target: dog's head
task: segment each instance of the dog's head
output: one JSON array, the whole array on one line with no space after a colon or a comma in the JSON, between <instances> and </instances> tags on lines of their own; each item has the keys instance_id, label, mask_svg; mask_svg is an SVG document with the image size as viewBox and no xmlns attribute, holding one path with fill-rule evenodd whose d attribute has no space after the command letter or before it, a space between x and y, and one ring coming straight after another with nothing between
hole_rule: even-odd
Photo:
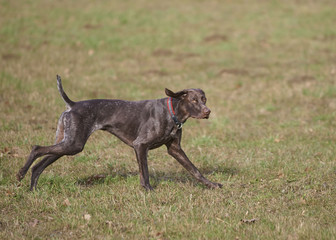
<instances>
[{"instance_id":1,"label":"dog's head","mask_svg":"<svg viewBox=\"0 0 336 240\"><path fill-rule=\"evenodd\" d=\"M211 111L210 110L206 105L206 101L207 101L204 91L200 89L187 89L177 92L173 92L170 90L166 88L165 91L166 95L170 97L178 99L181 101L181 105L180 105L183 109L190 117L200 119L208 119Z\"/></svg>"}]
</instances>

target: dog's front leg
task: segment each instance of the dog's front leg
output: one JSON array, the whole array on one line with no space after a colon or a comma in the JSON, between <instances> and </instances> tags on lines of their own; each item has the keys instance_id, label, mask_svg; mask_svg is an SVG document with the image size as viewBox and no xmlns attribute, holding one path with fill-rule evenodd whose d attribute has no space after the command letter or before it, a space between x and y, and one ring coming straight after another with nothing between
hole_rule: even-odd
<instances>
[{"instance_id":1,"label":"dog's front leg","mask_svg":"<svg viewBox=\"0 0 336 240\"><path fill-rule=\"evenodd\" d=\"M134 144L134 149L136 154L137 160L139 166L140 178L140 184L147 190L153 190L149 182L149 175L147 161L148 148L146 145L142 144Z\"/></svg>"},{"instance_id":2,"label":"dog's front leg","mask_svg":"<svg viewBox=\"0 0 336 240\"><path fill-rule=\"evenodd\" d=\"M177 141L173 141L172 143L166 145L168 150L168 153L172 156L186 169L199 181L201 182L209 188L221 188L223 184L212 182L205 178L200 172L193 164L188 158L185 153L182 149L180 145Z\"/></svg>"}]
</instances>

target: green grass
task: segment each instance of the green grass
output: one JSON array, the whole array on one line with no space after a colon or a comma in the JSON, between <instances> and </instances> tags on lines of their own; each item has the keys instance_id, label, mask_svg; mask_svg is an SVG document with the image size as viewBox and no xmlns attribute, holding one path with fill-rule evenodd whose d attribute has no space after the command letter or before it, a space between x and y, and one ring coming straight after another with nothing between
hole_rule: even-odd
<instances>
[{"instance_id":1,"label":"green grass","mask_svg":"<svg viewBox=\"0 0 336 240\"><path fill-rule=\"evenodd\" d=\"M0 239L269 239L336 239L336 163L335 159L336 73L336 4L333 0L313 1L145 1L127 1L0 1L0 137ZM51 166L41 175L37 192L29 192L30 170L21 184L16 181L15 175L24 163L33 145L49 145L54 141L57 119L65 108L56 87L56 74L60 74L66 91L73 100L93 98L118 98L132 100L163 98L165 86L175 91L187 88L202 88L206 93L212 114L209 120L190 119L184 126L182 146L189 157L207 178L224 184L222 189L208 190L198 183L162 148L149 152L150 181L155 188L154 192L145 192L139 185L138 168L133 150L107 133L97 131L89 140L83 152L73 157L63 157ZM240 219L256 219L255 223L244 223Z\"/></svg>"}]
</instances>

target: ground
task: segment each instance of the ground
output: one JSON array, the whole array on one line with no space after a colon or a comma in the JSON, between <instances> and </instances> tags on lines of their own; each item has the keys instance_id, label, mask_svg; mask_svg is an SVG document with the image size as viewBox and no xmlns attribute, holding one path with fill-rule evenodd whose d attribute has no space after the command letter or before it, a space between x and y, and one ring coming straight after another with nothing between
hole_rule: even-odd
<instances>
[{"instance_id":1,"label":"ground","mask_svg":"<svg viewBox=\"0 0 336 240\"><path fill-rule=\"evenodd\" d=\"M335 117L336 113L336 4L334 0L310 1L271 1L261 0L243 1L100 1L3 1L0 10L0 196L0 239L7 239L242 239L334 239L336 235L335 213L336 209ZM23 165L33 145L48 145L54 142L57 120L65 107L56 87L56 74L61 75L64 89L73 101L95 98L114 98L130 100L154 99L164 97L164 87L176 91L188 88L202 88L207 95L208 105L212 112L209 120L190 119L183 127L182 146L189 157L208 179L224 184L222 189L209 190L197 182L162 148L149 152L150 180L156 191L147 193L140 187L137 164L133 150L108 133L96 132L89 140L83 152L73 157L64 157L46 169L39 180L38 191L29 192L30 171L20 184L14 176Z\"/></svg>"}]
</instances>

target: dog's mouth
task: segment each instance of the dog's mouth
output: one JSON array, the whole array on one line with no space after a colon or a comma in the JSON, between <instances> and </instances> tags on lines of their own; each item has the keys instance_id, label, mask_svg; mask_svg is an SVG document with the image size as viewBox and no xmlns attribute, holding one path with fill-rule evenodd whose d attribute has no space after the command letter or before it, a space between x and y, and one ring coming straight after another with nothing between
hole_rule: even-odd
<instances>
[{"instance_id":1,"label":"dog's mouth","mask_svg":"<svg viewBox=\"0 0 336 240\"><path fill-rule=\"evenodd\" d=\"M210 115L211 114L204 114L203 117L203 119L209 119Z\"/></svg>"},{"instance_id":2,"label":"dog's mouth","mask_svg":"<svg viewBox=\"0 0 336 240\"><path fill-rule=\"evenodd\" d=\"M211 114L205 114L201 115L193 118L200 119L209 119L210 115Z\"/></svg>"}]
</instances>

